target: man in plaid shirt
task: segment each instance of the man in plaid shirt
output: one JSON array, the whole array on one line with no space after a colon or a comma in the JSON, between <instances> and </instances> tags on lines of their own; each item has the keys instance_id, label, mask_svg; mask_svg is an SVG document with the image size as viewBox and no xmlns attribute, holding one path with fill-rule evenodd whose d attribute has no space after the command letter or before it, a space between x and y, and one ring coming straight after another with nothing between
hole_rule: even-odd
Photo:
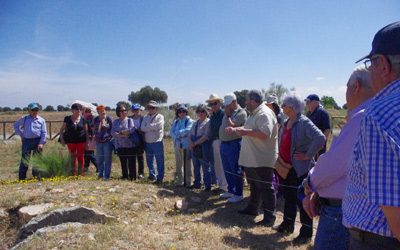
<instances>
[{"instance_id":1,"label":"man in plaid shirt","mask_svg":"<svg viewBox=\"0 0 400 250\"><path fill-rule=\"evenodd\" d=\"M383 28L375 35L372 45L372 51L358 62L365 59L364 63L371 73L375 95L370 104L361 123L361 129L353 152L354 154L348 172L348 182L343 200L343 224L349 228L351 237L350 244L350 249L400 249L400 110L400 22L395 22Z\"/></svg>"}]
</instances>

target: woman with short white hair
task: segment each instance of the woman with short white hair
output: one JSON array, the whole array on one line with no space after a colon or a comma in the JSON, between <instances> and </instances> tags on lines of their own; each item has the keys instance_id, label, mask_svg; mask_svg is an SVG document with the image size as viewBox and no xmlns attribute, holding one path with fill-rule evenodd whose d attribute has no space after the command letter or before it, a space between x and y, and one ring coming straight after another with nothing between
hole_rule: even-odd
<instances>
[{"instance_id":1,"label":"woman with short white hair","mask_svg":"<svg viewBox=\"0 0 400 250\"><path fill-rule=\"evenodd\" d=\"M314 125L312 121L302 114L304 107L303 99L295 95L289 95L284 98L282 106L283 112L288 118L284 125L279 148L279 156L278 161L288 169L290 169L286 176L281 176L283 179L283 196L285 200L284 213L284 219L277 229L278 232L290 234L293 233L297 209L298 206L300 210L300 220L302 224L299 236L293 240L293 245L299 245L307 243L311 240L312 234L312 219L308 217L302 206L302 202L297 197L297 189L292 187L298 187L307 175L309 170L315 165L314 157L319 149L323 147L325 142L325 135Z\"/></svg>"}]
</instances>

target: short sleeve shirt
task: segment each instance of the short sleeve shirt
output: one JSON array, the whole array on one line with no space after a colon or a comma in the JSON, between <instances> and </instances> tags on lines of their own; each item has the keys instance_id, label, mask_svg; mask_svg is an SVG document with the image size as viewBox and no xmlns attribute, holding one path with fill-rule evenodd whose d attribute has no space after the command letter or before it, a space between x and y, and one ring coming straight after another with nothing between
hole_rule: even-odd
<instances>
[{"instance_id":1,"label":"short sleeve shirt","mask_svg":"<svg viewBox=\"0 0 400 250\"><path fill-rule=\"evenodd\" d=\"M318 106L312 113L308 112L306 116L323 132L328 129L331 129L330 120L328 112L323 108L320 106Z\"/></svg>"}]
</instances>

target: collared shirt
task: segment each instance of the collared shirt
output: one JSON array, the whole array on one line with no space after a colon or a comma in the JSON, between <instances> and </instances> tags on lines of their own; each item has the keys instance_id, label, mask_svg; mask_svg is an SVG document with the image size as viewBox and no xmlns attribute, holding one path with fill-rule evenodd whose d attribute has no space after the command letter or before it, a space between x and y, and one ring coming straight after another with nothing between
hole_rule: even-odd
<instances>
[{"instance_id":1,"label":"collared shirt","mask_svg":"<svg viewBox=\"0 0 400 250\"><path fill-rule=\"evenodd\" d=\"M183 148L188 149L189 145L189 139L188 139L190 131L192 127L193 121L189 116L187 116L182 119L176 119L173 123L170 130L170 136L173 138L174 142L174 147L177 148Z\"/></svg>"},{"instance_id":2,"label":"collared shirt","mask_svg":"<svg viewBox=\"0 0 400 250\"><path fill-rule=\"evenodd\" d=\"M323 132L327 129L329 129L331 128L329 115L327 111L321 106L319 106L312 112L308 112L306 116Z\"/></svg>"},{"instance_id":3,"label":"collared shirt","mask_svg":"<svg viewBox=\"0 0 400 250\"><path fill-rule=\"evenodd\" d=\"M221 141L230 141L235 140L240 138L242 138L235 133L233 133L229 134L225 132L225 129L228 125L228 117L226 113L224 114L219 130L219 139L221 139ZM234 124L235 124L234 127L238 127L243 126L247 118L247 114L245 110L243 108L239 107L237 109L233 111L231 115L229 116Z\"/></svg>"},{"instance_id":4,"label":"collared shirt","mask_svg":"<svg viewBox=\"0 0 400 250\"><path fill-rule=\"evenodd\" d=\"M345 191L343 202L343 224L347 227L354 227L362 230L389 237L394 237L389 227L387 220L382 211L381 206L387 206L400 207L400 92L400 78L388 85L377 94L372 100L370 105L367 109L361 124L360 133L355 146L352 160L348 170L348 184Z\"/></svg>"},{"instance_id":5,"label":"collared shirt","mask_svg":"<svg viewBox=\"0 0 400 250\"><path fill-rule=\"evenodd\" d=\"M369 100L360 104L348 114L349 120L341 130L340 134L335 138L333 140L329 151L321 155L313 168L309 171L309 185L311 189L319 194L319 196L326 198L338 199L342 200L347 181L347 170L348 164L353 155L353 149L360 130L360 125L361 121L364 116L364 112L370 102Z\"/></svg>"},{"instance_id":6,"label":"collared shirt","mask_svg":"<svg viewBox=\"0 0 400 250\"><path fill-rule=\"evenodd\" d=\"M15 133L21 137L21 138L28 139L40 138L39 143L40 144L45 144L46 142L46 137L47 133L46 124L45 120L42 117L38 116L34 118L30 115L28 115L21 118L14 123L14 127Z\"/></svg>"},{"instance_id":7,"label":"collared shirt","mask_svg":"<svg viewBox=\"0 0 400 250\"><path fill-rule=\"evenodd\" d=\"M239 165L247 167L268 167L273 168L278 157L278 144L277 140L278 134L278 125L275 114L266 105L262 103L250 114L245 123L243 128L257 130L262 132L267 136L266 140L248 136L243 136L242 141L239 159Z\"/></svg>"},{"instance_id":8,"label":"collared shirt","mask_svg":"<svg viewBox=\"0 0 400 250\"><path fill-rule=\"evenodd\" d=\"M219 110L211 115L210 118L210 132L209 136L208 136L210 140L214 140L219 139L219 129L221 125L224 114L224 111L220 109L221 110Z\"/></svg>"},{"instance_id":9,"label":"collared shirt","mask_svg":"<svg viewBox=\"0 0 400 250\"><path fill-rule=\"evenodd\" d=\"M148 143L153 143L162 141L164 134L164 116L161 114L157 113L153 115L146 115L143 119L141 126L141 130L145 133L145 142Z\"/></svg>"}]
</instances>

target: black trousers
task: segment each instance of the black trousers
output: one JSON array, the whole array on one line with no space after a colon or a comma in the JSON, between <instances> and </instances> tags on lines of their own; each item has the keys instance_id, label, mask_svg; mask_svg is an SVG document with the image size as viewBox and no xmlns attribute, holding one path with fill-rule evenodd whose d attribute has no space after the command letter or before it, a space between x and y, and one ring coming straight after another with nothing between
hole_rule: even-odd
<instances>
[{"instance_id":1,"label":"black trousers","mask_svg":"<svg viewBox=\"0 0 400 250\"><path fill-rule=\"evenodd\" d=\"M300 219L302 226L300 230L300 235L307 237L312 237L312 219L308 216L303 208L302 203L297 196L297 188L307 176L308 173L302 176L298 177L296 172L293 167L289 172L287 178L283 182L283 186L282 188L283 192L283 196L285 200L284 213L284 223L294 226L297 212L297 206L300 211ZM294 186L292 187L286 187L288 186Z\"/></svg>"},{"instance_id":2,"label":"black trousers","mask_svg":"<svg viewBox=\"0 0 400 250\"><path fill-rule=\"evenodd\" d=\"M275 218L274 214L276 206L276 201L274 189L273 184L273 169L268 167L244 167L247 179L250 186L250 200L248 205L248 209L257 211L261 205L264 213L264 219Z\"/></svg>"},{"instance_id":3,"label":"black trousers","mask_svg":"<svg viewBox=\"0 0 400 250\"><path fill-rule=\"evenodd\" d=\"M136 172L135 155L134 148L118 148L118 150L117 150L121 165L122 177L124 179L128 179L132 180L136 179Z\"/></svg>"},{"instance_id":4,"label":"black trousers","mask_svg":"<svg viewBox=\"0 0 400 250\"><path fill-rule=\"evenodd\" d=\"M144 151L142 147L134 147L134 165L135 165L134 167L136 170L136 160L137 158L138 166L138 175L144 175L144 155L143 157Z\"/></svg>"},{"instance_id":5,"label":"black trousers","mask_svg":"<svg viewBox=\"0 0 400 250\"><path fill-rule=\"evenodd\" d=\"M93 163L96 169L98 169L97 166L96 158L94 154L94 151L92 150L85 150L84 155L84 165L85 171L87 171L89 167L91 161Z\"/></svg>"}]
</instances>

